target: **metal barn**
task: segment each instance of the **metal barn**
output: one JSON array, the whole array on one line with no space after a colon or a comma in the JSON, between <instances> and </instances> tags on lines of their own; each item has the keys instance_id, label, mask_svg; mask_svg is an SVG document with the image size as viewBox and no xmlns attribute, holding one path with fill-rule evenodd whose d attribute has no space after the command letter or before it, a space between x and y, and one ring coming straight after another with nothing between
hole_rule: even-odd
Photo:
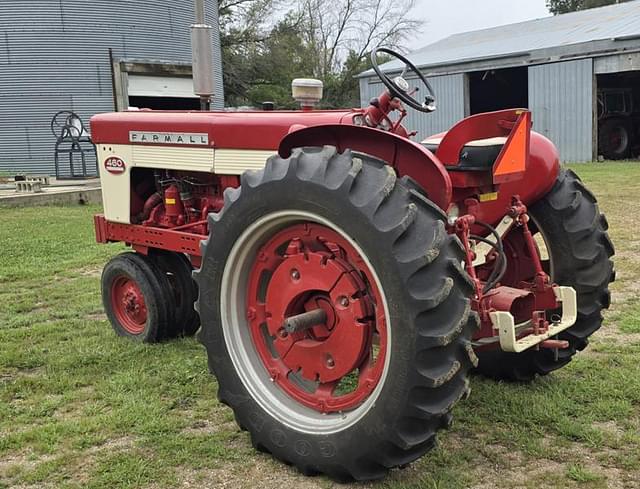
<instances>
[{"instance_id":1,"label":"metal barn","mask_svg":"<svg viewBox=\"0 0 640 489\"><path fill-rule=\"evenodd\" d=\"M612 144L621 143L619 134L608 134L616 123L628 132L628 147L619 157L637 156L640 144L640 0L620 4L477 31L454 35L409 54L409 59L431 80L438 99L438 110L432 114L420 114L410 110L407 126L417 130L419 139L446 130L462 118L476 113L506 108L527 107L533 111L534 129L552 139L558 145L563 161L591 161L606 153ZM383 86L371 71L360 74L360 93L363 106L380 92ZM388 72L398 71L399 65L391 62L381 66Z\"/></svg>"},{"instance_id":2,"label":"metal barn","mask_svg":"<svg viewBox=\"0 0 640 489\"><path fill-rule=\"evenodd\" d=\"M8 0L0 2L0 172L53 174L55 138L50 129L51 117L60 110L74 110L87 124L91 115L101 112L126 109L130 106L164 109L186 109L199 107L199 101L193 94L191 75L191 53L190 26L194 21L193 2L166 0ZM222 80L217 11L217 1L207 0L206 21L213 27L215 87L220 88L213 101L215 109L223 106Z\"/></svg>"}]
</instances>

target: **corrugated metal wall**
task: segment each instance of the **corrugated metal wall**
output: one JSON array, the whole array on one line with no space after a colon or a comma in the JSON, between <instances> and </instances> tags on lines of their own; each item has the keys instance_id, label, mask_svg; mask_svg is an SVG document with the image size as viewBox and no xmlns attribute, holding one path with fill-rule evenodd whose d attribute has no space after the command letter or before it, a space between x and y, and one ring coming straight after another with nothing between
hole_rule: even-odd
<instances>
[{"instance_id":1,"label":"corrugated metal wall","mask_svg":"<svg viewBox=\"0 0 640 489\"><path fill-rule=\"evenodd\" d=\"M192 1L157 0L1 0L0 5L0 171L40 173L54 173L53 154L55 139L49 128L51 118L58 110L74 110L87 122L92 114L113 110L112 86L108 52L111 47L115 58L191 62L190 28L194 15ZM213 107L222 108L222 76L218 31L214 28L215 84L218 93ZM217 27L217 0L207 0L207 22Z\"/></svg>"},{"instance_id":2,"label":"corrugated metal wall","mask_svg":"<svg viewBox=\"0 0 640 489\"><path fill-rule=\"evenodd\" d=\"M421 113L409 108L409 113L406 120L403 124L410 130L417 130L419 134L413 139L417 142L431 135L448 130L457 122L465 116L465 74L456 74L428 78L435 92L437 100L437 110L430 114ZM361 106L366 107L372 97L378 96L382 91L384 87L376 78L361 78L360 85Z\"/></svg>"},{"instance_id":3,"label":"corrugated metal wall","mask_svg":"<svg viewBox=\"0 0 640 489\"><path fill-rule=\"evenodd\" d=\"M593 160L593 59L585 59L529 67L529 106L533 113L534 130L543 134L552 140L558 147L562 161L580 162Z\"/></svg>"}]
</instances>

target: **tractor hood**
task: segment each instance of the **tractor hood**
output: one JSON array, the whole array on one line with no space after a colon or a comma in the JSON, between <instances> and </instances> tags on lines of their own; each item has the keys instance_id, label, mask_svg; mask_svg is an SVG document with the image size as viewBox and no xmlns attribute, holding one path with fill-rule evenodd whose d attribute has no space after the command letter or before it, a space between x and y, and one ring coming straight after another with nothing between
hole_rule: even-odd
<instances>
[{"instance_id":1,"label":"tractor hood","mask_svg":"<svg viewBox=\"0 0 640 489\"><path fill-rule=\"evenodd\" d=\"M278 148L280 142L289 132L305 127L329 124L353 124L353 117L362 113L360 109L313 111L258 111L236 112L188 112L143 110L100 114L91 118L91 127L92 141L97 144L137 144L226 148L274 150Z\"/></svg>"}]
</instances>

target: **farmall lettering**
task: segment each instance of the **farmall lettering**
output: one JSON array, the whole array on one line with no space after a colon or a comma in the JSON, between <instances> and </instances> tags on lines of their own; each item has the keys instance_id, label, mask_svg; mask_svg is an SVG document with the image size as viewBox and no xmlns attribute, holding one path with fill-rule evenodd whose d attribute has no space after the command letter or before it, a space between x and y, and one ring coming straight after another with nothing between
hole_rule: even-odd
<instances>
[{"instance_id":1,"label":"farmall lettering","mask_svg":"<svg viewBox=\"0 0 640 489\"><path fill-rule=\"evenodd\" d=\"M105 160L104 165L105 169L110 173L115 174L121 174L125 172L126 168L125 162L121 158L117 157L110 157Z\"/></svg>"},{"instance_id":2,"label":"farmall lettering","mask_svg":"<svg viewBox=\"0 0 640 489\"><path fill-rule=\"evenodd\" d=\"M199 133L153 132L129 131L129 140L131 143L148 144L195 145L206 146L209 142L207 133Z\"/></svg>"}]
</instances>

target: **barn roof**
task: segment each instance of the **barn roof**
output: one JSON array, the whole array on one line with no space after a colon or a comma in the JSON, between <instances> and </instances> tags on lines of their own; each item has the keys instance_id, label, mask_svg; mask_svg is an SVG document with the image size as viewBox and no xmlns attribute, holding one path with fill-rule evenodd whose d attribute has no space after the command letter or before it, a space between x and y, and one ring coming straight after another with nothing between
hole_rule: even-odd
<instances>
[{"instance_id":1,"label":"barn roof","mask_svg":"<svg viewBox=\"0 0 640 489\"><path fill-rule=\"evenodd\" d=\"M512 66L515 59L520 64L557 61L574 58L580 56L621 51L635 45L635 49L640 49L640 0L634 1L528 21L453 35L410 53L408 57L419 68L433 68L449 66L481 61L502 60L501 64L510 59ZM381 66L386 71L392 71L401 67L397 62L393 61ZM369 70L360 76L368 76L373 72Z\"/></svg>"}]
</instances>

